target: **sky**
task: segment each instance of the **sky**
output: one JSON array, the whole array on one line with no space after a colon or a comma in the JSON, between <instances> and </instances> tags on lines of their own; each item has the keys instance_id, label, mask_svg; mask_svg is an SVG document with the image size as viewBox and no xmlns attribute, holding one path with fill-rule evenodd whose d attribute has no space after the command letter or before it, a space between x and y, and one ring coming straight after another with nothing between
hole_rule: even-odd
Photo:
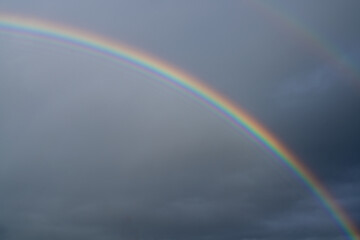
<instances>
[{"instance_id":1,"label":"sky","mask_svg":"<svg viewBox=\"0 0 360 240\"><path fill-rule=\"evenodd\" d=\"M183 240L211 240L215 239L234 240L337 240L348 239L319 198L283 163L250 138L202 104L185 94L159 83L154 76L145 75L124 64L77 49L42 39L35 39L0 31L0 240L26 239ZM0 13L39 19L45 22L58 23L106 37L152 55L194 76L240 106L260 122L288 147L314 174L327 189L356 226L360 228L360 150L358 137L360 133L360 61L359 0L254 1L208 0L191 1L69 0L0 0Z\"/></svg>"}]
</instances>

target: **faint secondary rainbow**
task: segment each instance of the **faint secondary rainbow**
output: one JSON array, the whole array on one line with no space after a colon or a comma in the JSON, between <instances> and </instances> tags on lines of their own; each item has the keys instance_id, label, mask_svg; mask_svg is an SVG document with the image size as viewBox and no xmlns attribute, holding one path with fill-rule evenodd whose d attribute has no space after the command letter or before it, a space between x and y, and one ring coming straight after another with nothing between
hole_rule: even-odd
<instances>
[{"instance_id":1,"label":"faint secondary rainbow","mask_svg":"<svg viewBox=\"0 0 360 240\"><path fill-rule=\"evenodd\" d=\"M245 132L267 150L278 158L290 168L321 201L325 207L340 226L346 234L349 239L356 240L360 240L360 236L355 226L325 188L306 166L269 131L242 109L234 103L197 79L164 62L157 59L149 55L124 45L99 36L60 25L37 20L9 15L0 14L0 32L7 32L44 39L73 46L94 53L100 54L115 60L126 63L147 74L153 75L160 79L167 84L190 94L208 106L227 119L240 130Z\"/></svg>"},{"instance_id":2,"label":"faint secondary rainbow","mask_svg":"<svg viewBox=\"0 0 360 240\"><path fill-rule=\"evenodd\" d=\"M248 6L253 8L263 16L273 22L274 26L279 27L283 27L286 31L294 33L306 44L325 59L337 69L344 73L347 78L347 80L360 89L360 74L359 67L342 53L338 48L325 39L319 34L315 32L294 17L288 14L284 11L274 6L267 1L253 0L255 1L244 1Z\"/></svg>"}]
</instances>

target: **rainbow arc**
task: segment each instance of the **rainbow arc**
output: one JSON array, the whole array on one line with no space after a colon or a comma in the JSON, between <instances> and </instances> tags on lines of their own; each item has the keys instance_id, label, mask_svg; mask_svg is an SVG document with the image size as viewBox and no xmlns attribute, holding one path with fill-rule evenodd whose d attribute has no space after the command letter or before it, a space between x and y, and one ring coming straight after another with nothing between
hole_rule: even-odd
<instances>
[{"instance_id":1,"label":"rainbow arc","mask_svg":"<svg viewBox=\"0 0 360 240\"><path fill-rule=\"evenodd\" d=\"M186 92L193 96L213 109L236 126L237 129L244 132L277 158L287 165L290 170L302 181L318 199L320 199L324 206L343 230L348 238L352 240L360 240L360 235L355 226L346 214L326 189L304 164L282 143L268 130L238 105L237 105L210 87L194 77L150 55L132 48L123 44L115 42L100 36L60 25L38 20L10 15L0 14L0 32L9 32L20 35L43 39L54 42L61 43L85 50L91 53L96 53L127 64L146 74L151 74L165 83L171 86Z\"/></svg>"}]
</instances>

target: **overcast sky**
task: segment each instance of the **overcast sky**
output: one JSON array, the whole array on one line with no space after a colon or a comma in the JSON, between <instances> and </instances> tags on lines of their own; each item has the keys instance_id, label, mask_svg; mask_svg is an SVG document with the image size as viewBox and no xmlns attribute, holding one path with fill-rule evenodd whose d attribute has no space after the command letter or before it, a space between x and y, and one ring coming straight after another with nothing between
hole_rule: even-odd
<instances>
[{"instance_id":1,"label":"overcast sky","mask_svg":"<svg viewBox=\"0 0 360 240\"><path fill-rule=\"evenodd\" d=\"M256 240L333 240L348 239L322 204L299 179L280 162L244 134L191 98L158 83L155 79L137 72L125 65L46 41L0 32L0 240L32 239L177 240L193 239ZM234 0L181 1L109 0L0 0L0 13L31 17L74 27L113 39L155 56L197 77L244 108L268 128L311 169L356 224L360 227L360 70L360 2L356 0L276 1L257 2Z\"/></svg>"}]
</instances>

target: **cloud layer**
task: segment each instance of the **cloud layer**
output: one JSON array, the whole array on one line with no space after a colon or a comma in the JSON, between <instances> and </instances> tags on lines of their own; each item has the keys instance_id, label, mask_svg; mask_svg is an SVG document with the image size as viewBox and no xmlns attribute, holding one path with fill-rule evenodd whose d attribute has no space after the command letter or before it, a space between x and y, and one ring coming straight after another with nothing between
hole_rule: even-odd
<instances>
[{"instance_id":1,"label":"cloud layer","mask_svg":"<svg viewBox=\"0 0 360 240\"><path fill-rule=\"evenodd\" d=\"M51 43L1 33L0 38L0 107L1 111L0 164L0 239L7 239L210 239L317 239L345 239L344 235L321 203L286 167L243 134L237 131L202 105L124 66L91 56L83 52L56 46ZM271 21L262 13L245 3L228 1L224 5L211 0L206 4L156 2L152 4L108 1L106 4L90 0L86 6L77 2L35 1L3 1L0 5L4 11L41 17L80 27L121 40L159 56L193 73L240 103L274 132L293 149L326 185L355 221L359 221L359 197L355 190L359 188L357 137L359 133L359 91L347 76L312 51L296 33ZM305 2L303 7L275 0L274 6L310 25L339 46L343 43L350 45L344 55L356 66L358 62L358 32L354 31L358 14L353 14L354 5L332 3L325 9ZM336 23L332 28L326 24L326 20ZM333 16L339 8L344 14Z\"/></svg>"}]
</instances>

